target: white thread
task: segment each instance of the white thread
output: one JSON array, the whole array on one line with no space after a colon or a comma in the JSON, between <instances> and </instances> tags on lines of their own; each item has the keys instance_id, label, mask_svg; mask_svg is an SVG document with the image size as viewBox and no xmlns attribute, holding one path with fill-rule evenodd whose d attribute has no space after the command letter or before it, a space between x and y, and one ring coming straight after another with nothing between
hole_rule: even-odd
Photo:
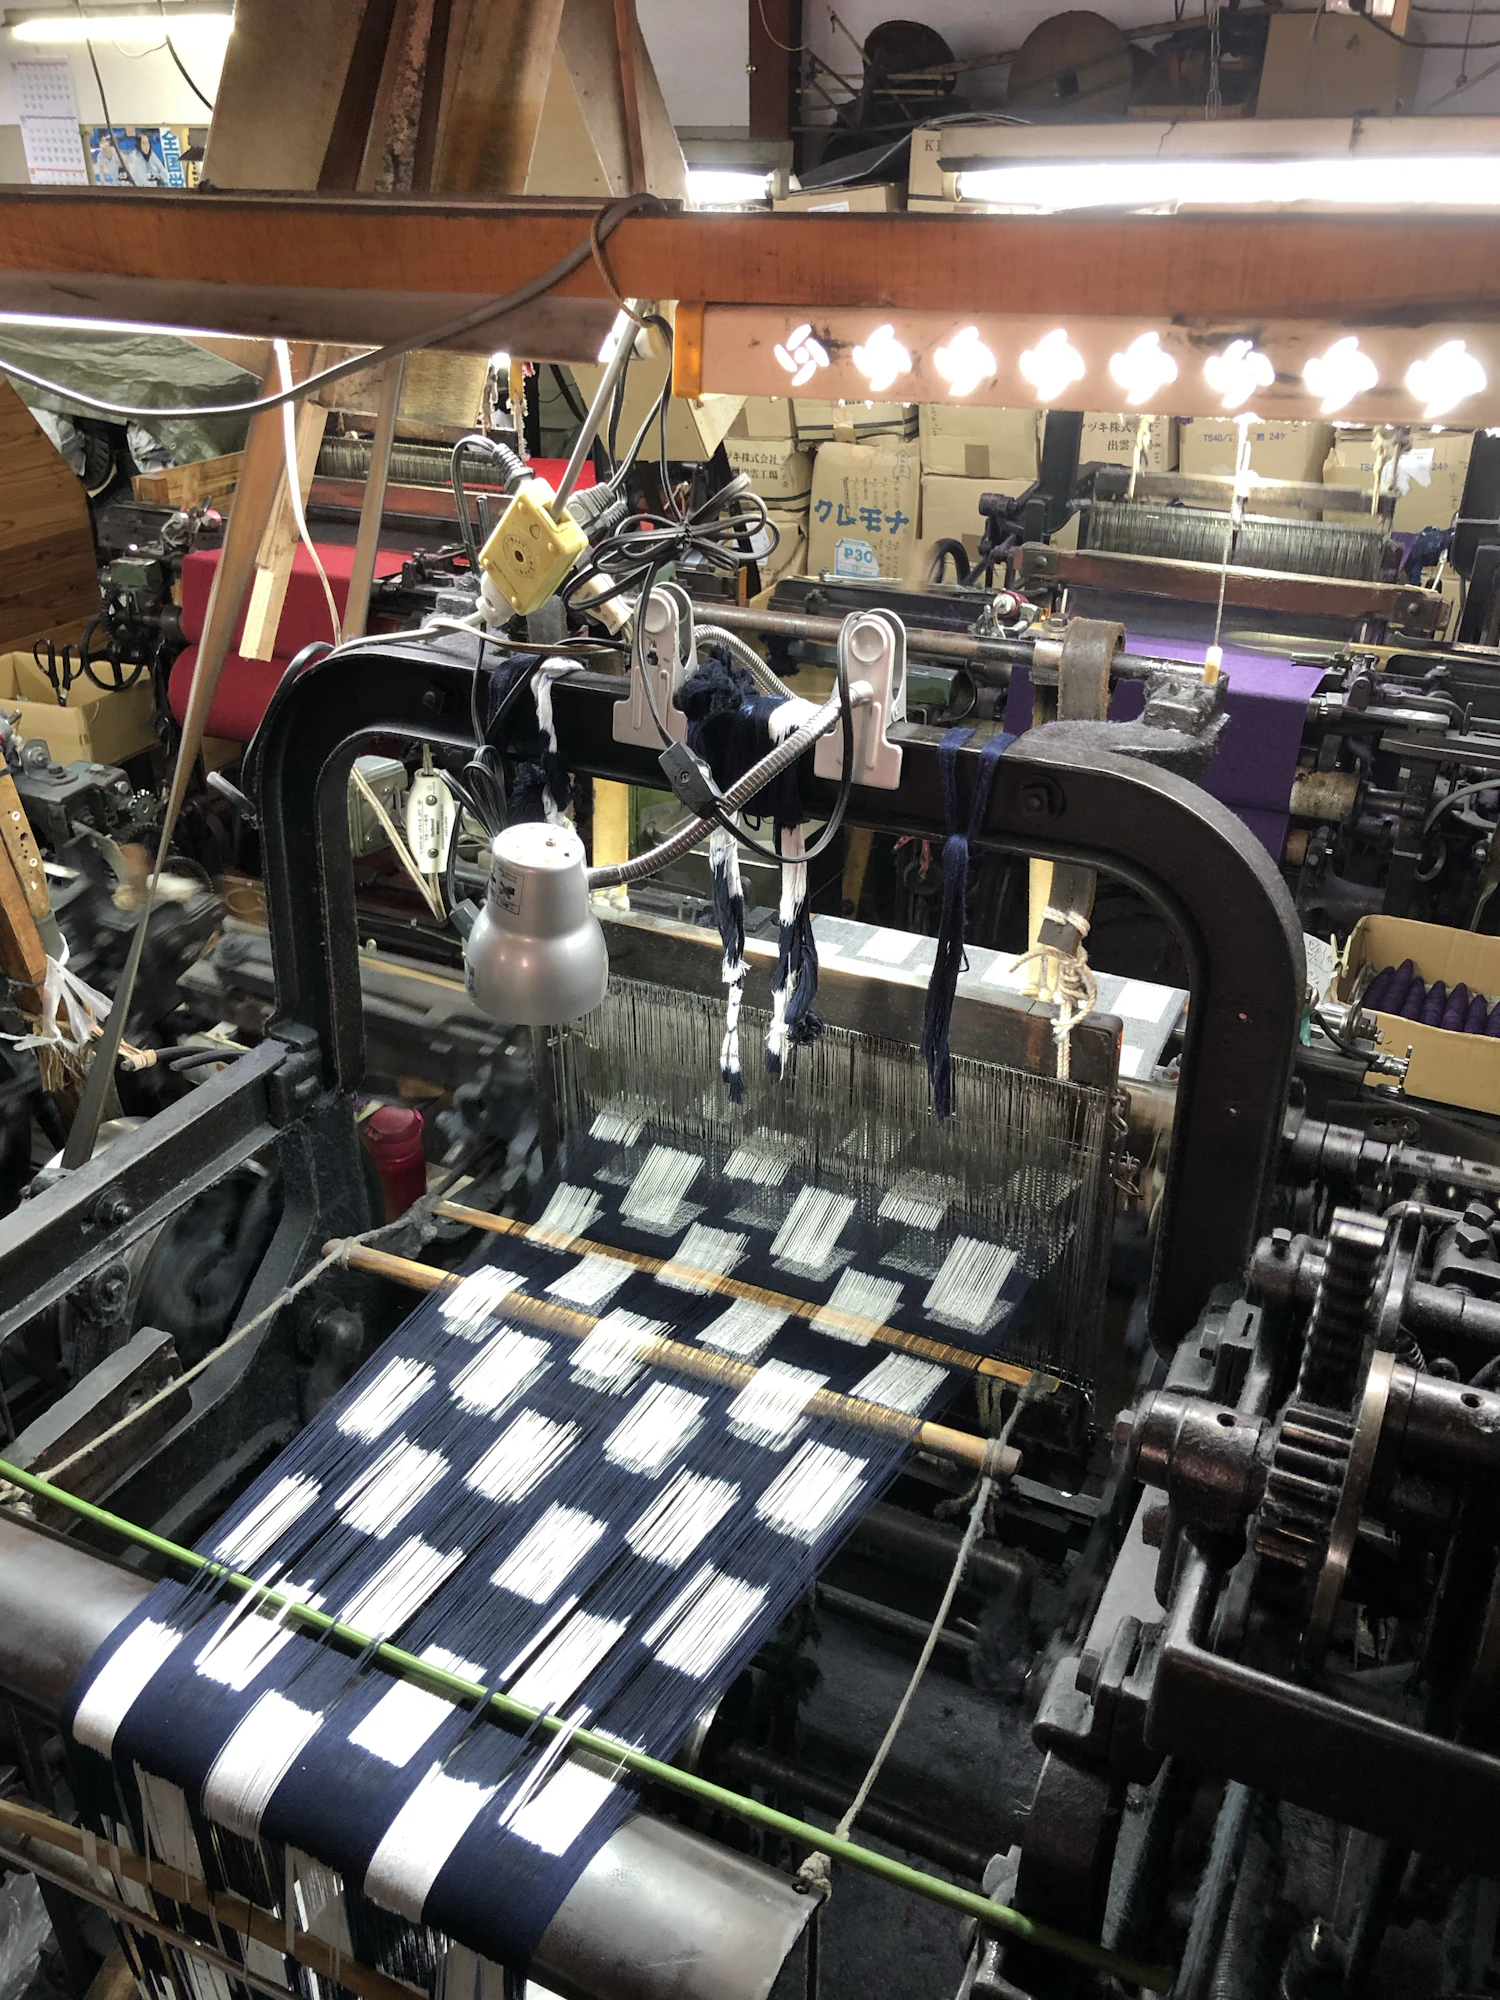
<instances>
[{"instance_id":1,"label":"white thread","mask_svg":"<svg viewBox=\"0 0 1500 2000\"><path fill-rule=\"evenodd\" d=\"M738 1232L721 1230L695 1222L686 1232L673 1256L657 1274L658 1282L686 1292L704 1294L713 1289L693 1273L700 1272L721 1276L729 1275L743 1259L749 1240L748 1236Z\"/></svg>"},{"instance_id":2,"label":"white thread","mask_svg":"<svg viewBox=\"0 0 1500 2000\"><path fill-rule=\"evenodd\" d=\"M303 1709L275 1691L268 1691L249 1709L214 1760L204 1784L202 1803L204 1814L232 1832L254 1838L272 1794L323 1722L322 1712Z\"/></svg>"},{"instance_id":3,"label":"white thread","mask_svg":"<svg viewBox=\"0 0 1500 2000\"><path fill-rule=\"evenodd\" d=\"M452 1395L464 1408L476 1413L498 1416L537 1381L552 1356L547 1341L511 1328L501 1328L476 1358L453 1379Z\"/></svg>"},{"instance_id":4,"label":"white thread","mask_svg":"<svg viewBox=\"0 0 1500 2000\"><path fill-rule=\"evenodd\" d=\"M515 1814L510 1823L512 1832L543 1852L559 1858L570 1850L609 1799L615 1788L616 1778L576 1758L569 1758ZM528 1994L536 1991L535 1986L528 1982Z\"/></svg>"},{"instance_id":5,"label":"white thread","mask_svg":"<svg viewBox=\"0 0 1500 2000\"><path fill-rule=\"evenodd\" d=\"M862 1489L868 1462L817 1441L808 1441L798 1450L757 1501L756 1515L782 1533L813 1545L825 1532Z\"/></svg>"},{"instance_id":6,"label":"white thread","mask_svg":"<svg viewBox=\"0 0 1500 2000\"><path fill-rule=\"evenodd\" d=\"M438 1453L425 1451L405 1439L393 1442L339 1496L336 1504L347 1526L378 1539L385 1539L417 1504L437 1485L447 1471L447 1461Z\"/></svg>"},{"instance_id":7,"label":"white thread","mask_svg":"<svg viewBox=\"0 0 1500 2000\"><path fill-rule=\"evenodd\" d=\"M73 1733L76 1739L106 1757L110 1756L115 1733L132 1705L180 1643L181 1635L171 1627L148 1618L132 1630L97 1673L80 1702L74 1718Z\"/></svg>"},{"instance_id":8,"label":"white thread","mask_svg":"<svg viewBox=\"0 0 1500 2000\"><path fill-rule=\"evenodd\" d=\"M570 1240L587 1234L602 1205L601 1199L596 1190L561 1182L554 1191L535 1227L536 1232L546 1231Z\"/></svg>"},{"instance_id":9,"label":"white thread","mask_svg":"<svg viewBox=\"0 0 1500 2000\"><path fill-rule=\"evenodd\" d=\"M417 1537L410 1537L400 1546L370 1581L357 1590L340 1612L340 1621L374 1638L385 1639L404 1625L463 1560L462 1549L444 1553Z\"/></svg>"},{"instance_id":10,"label":"white thread","mask_svg":"<svg viewBox=\"0 0 1500 2000\"><path fill-rule=\"evenodd\" d=\"M641 1358L668 1329L666 1323L617 1309L599 1321L593 1330L575 1347L570 1358L572 1377L586 1385L610 1393L621 1393L637 1379L645 1366Z\"/></svg>"},{"instance_id":11,"label":"white thread","mask_svg":"<svg viewBox=\"0 0 1500 2000\"><path fill-rule=\"evenodd\" d=\"M606 1440L603 1454L612 1463L642 1474L658 1475L700 1429L707 1399L670 1383L657 1382L650 1385Z\"/></svg>"},{"instance_id":12,"label":"white thread","mask_svg":"<svg viewBox=\"0 0 1500 2000\"><path fill-rule=\"evenodd\" d=\"M478 1815L495 1796L499 1788L452 1778L435 1765L428 1771L389 1826L373 1856L364 1880L364 1893L380 1907L420 1923L423 1906L438 1875Z\"/></svg>"},{"instance_id":13,"label":"white thread","mask_svg":"<svg viewBox=\"0 0 1500 2000\"><path fill-rule=\"evenodd\" d=\"M802 1427L802 1415L813 1396L826 1385L828 1377L772 1360L758 1369L753 1379L729 1407L726 1417L731 1431L740 1439L775 1449L784 1448Z\"/></svg>"},{"instance_id":14,"label":"white thread","mask_svg":"<svg viewBox=\"0 0 1500 2000\"><path fill-rule=\"evenodd\" d=\"M627 1628L625 1620L613 1620L586 1613L577 1613L562 1627L509 1689L516 1700L544 1711L554 1711L572 1699L596 1666L604 1659Z\"/></svg>"},{"instance_id":15,"label":"white thread","mask_svg":"<svg viewBox=\"0 0 1500 2000\"><path fill-rule=\"evenodd\" d=\"M201 1857L189 1814L185 1795L177 1785L146 1770L136 1762L134 1770L142 1806L142 1817L148 1850L178 1874L203 1880Z\"/></svg>"},{"instance_id":16,"label":"white thread","mask_svg":"<svg viewBox=\"0 0 1500 2000\"><path fill-rule=\"evenodd\" d=\"M478 1339L485 1333L506 1298L523 1284L518 1274L492 1266L485 1266L466 1277L459 1286L441 1299L440 1310L450 1333L464 1339Z\"/></svg>"},{"instance_id":17,"label":"white thread","mask_svg":"<svg viewBox=\"0 0 1500 2000\"><path fill-rule=\"evenodd\" d=\"M437 1730L460 1706L455 1700L410 1681L397 1678L349 1735L349 1742L396 1768L404 1768ZM421 1650L421 1660L468 1680L483 1684L483 1668L435 1644Z\"/></svg>"},{"instance_id":18,"label":"white thread","mask_svg":"<svg viewBox=\"0 0 1500 2000\"><path fill-rule=\"evenodd\" d=\"M916 1415L926 1406L946 1378L943 1368L908 1355L897 1353L888 1355L849 1392L855 1398Z\"/></svg>"},{"instance_id":19,"label":"white thread","mask_svg":"<svg viewBox=\"0 0 1500 2000\"><path fill-rule=\"evenodd\" d=\"M194 1658L196 1672L234 1691L243 1693L253 1679L284 1650L296 1633L289 1616L294 1603L322 1604L308 1583L280 1584L287 1601L273 1612L254 1610L247 1616L237 1618L232 1610Z\"/></svg>"},{"instance_id":20,"label":"white thread","mask_svg":"<svg viewBox=\"0 0 1500 2000\"><path fill-rule=\"evenodd\" d=\"M684 1199L703 1167L701 1155L659 1145L653 1147L635 1177L621 1203L621 1215L635 1227L655 1232L675 1231L687 1218L683 1217Z\"/></svg>"},{"instance_id":21,"label":"white thread","mask_svg":"<svg viewBox=\"0 0 1500 2000\"><path fill-rule=\"evenodd\" d=\"M926 1313L944 1324L974 1334L986 1332L1002 1314L999 1309L1001 1290L1015 1267L1018 1255L1007 1247L966 1236L957 1237L924 1299Z\"/></svg>"},{"instance_id":22,"label":"white thread","mask_svg":"<svg viewBox=\"0 0 1500 2000\"><path fill-rule=\"evenodd\" d=\"M398 1422L429 1389L435 1379L435 1371L428 1365L402 1356L387 1363L377 1376L346 1406L337 1418L337 1428L346 1435L373 1441Z\"/></svg>"},{"instance_id":23,"label":"white thread","mask_svg":"<svg viewBox=\"0 0 1500 2000\"><path fill-rule=\"evenodd\" d=\"M585 1254L565 1272L546 1286L546 1294L586 1311L592 1311L612 1297L635 1274L632 1266L622 1260L595 1254Z\"/></svg>"},{"instance_id":24,"label":"white thread","mask_svg":"<svg viewBox=\"0 0 1500 2000\"><path fill-rule=\"evenodd\" d=\"M621 1108L611 1108L597 1113L590 1127L591 1137L603 1142L624 1147L635 1145L644 1129L645 1119L639 1115Z\"/></svg>"},{"instance_id":25,"label":"white thread","mask_svg":"<svg viewBox=\"0 0 1500 2000\"><path fill-rule=\"evenodd\" d=\"M724 1173L726 1177L768 1187L779 1186L785 1181L790 1166L787 1160L770 1149L769 1144L760 1144L753 1140L734 1148L725 1164Z\"/></svg>"},{"instance_id":26,"label":"white thread","mask_svg":"<svg viewBox=\"0 0 1500 2000\"><path fill-rule=\"evenodd\" d=\"M502 1669L497 1677L497 1685L507 1689L525 1666L538 1655L543 1647L570 1617L580 1600L576 1594L560 1602L551 1612L536 1631L528 1635L520 1650Z\"/></svg>"},{"instance_id":27,"label":"white thread","mask_svg":"<svg viewBox=\"0 0 1500 2000\"><path fill-rule=\"evenodd\" d=\"M321 1489L318 1482L302 1474L286 1476L231 1530L216 1544L214 1552L219 1559L243 1568L253 1565L315 1501Z\"/></svg>"},{"instance_id":28,"label":"white thread","mask_svg":"<svg viewBox=\"0 0 1500 2000\"><path fill-rule=\"evenodd\" d=\"M548 1603L606 1530L607 1523L584 1512L554 1502L513 1549L491 1579L494 1584L541 1606Z\"/></svg>"},{"instance_id":29,"label":"white thread","mask_svg":"<svg viewBox=\"0 0 1500 2000\"><path fill-rule=\"evenodd\" d=\"M681 1566L730 1509L740 1493L737 1485L680 1470L625 1533L627 1544L637 1556L675 1569Z\"/></svg>"},{"instance_id":30,"label":"white thread","mask_svg":"<svg viewBox=\"0 0 1500 2000\"><path fill-rule=\"evenodd\" d=\"M699 1679L712 1672L760 1610L768 1593L765 1587L751 1585L705 1565L645 1634L645 1643L655 1648L658 1664Z\"/></svg>"},{"instance_id":31,"label":"white thread","mask_svg":"<svg viewBox=\"0 0 1500 2000\"><path fill-rule=\"evenodd\" d=\"M838 1251L838 1241L855 1208L854 1199L833 1190L809 1186L801 1191L771 1245L771 1257L779 1266L815 1278L830 1270Z\"/></svg>"},{"instance_id":32,"label":"white thread","mask_svg":"<svg viewBox=\"0 0 1500 2000\"><path fill-rule=\"evenodd\" d=\"M854 1345L869 1345L870 1332L862 1327L848 1325L849 1320L865 1322L872 1326L880 1326L889 1321L900 1301L903 1289L901 1281L863 1272L851 1267L842 1273L829 1300L814 1316L811 1323L814 1329Z\"/></svg>"},{"instance_id":33,"label":"white thread","mask_svg":"<svg viewBox=\"0 0 1500 2000\"><path fill-rule=\"evenodd\" d=\"M701 1345L743 1361L757 1362L789 1316L784 1312L751 1299L735 1299L728 1308L703 1329L699 1336Z\"/></svg>"},{"instance_id":34,"label":"white thread","mask_svg":"<svg viewBox=\"0 0 1500 2000\"><path fill-rule=\"evenodd\" d=\"M951 1184L934 1174L912 1173L902 1177L884 1196L878 1210L879 1219L912 1228L930 1230L937 1228L953 1199L955 1191Z\"/></svg>"},{"instance_id":35,"label":"white thread","mask_svg":"<svg viewBox=\"0 0 1500 2000\"><path fill-rule=\"evenodd\" d=\"M522 1409L466 1475L466 1485L490 1499L504 1503L519 1501L548 1475L577 1440L579 1430L575 1424L555 1422L530 1409Z\"/></svg>"}]
</instances>

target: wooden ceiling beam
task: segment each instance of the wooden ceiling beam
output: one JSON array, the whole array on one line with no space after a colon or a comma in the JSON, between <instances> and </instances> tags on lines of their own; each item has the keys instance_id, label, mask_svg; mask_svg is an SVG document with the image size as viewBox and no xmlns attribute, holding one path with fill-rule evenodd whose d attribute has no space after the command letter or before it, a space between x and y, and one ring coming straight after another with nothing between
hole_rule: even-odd
<instances>
[{"instance_id":1,"label":"wooden ceiling beam","mask_svg":"<svg viewBox=\"0 0 1500 2000\"><path fill-rule=\"evenodd\" d=\"M611 270L625 295L787 306L917 307L975 313L1150 317L1168 323L1318 319L1363 326L1500 320L1500 217L1466 215L1041 218L893 215L786 216L682 214L626 220L608 241ZM365 197L11 189L0 193L0 308L34 309L38 294L77 303L49 308L93 312L105 294L125 317L153 317L170 297L193 324L250 332L340 335L298 319L299 301L343 298L353 313L360 297L389 322L441 318L450 301L496 295L549 267L585 237L592 209L575 202ZM597 269L586 262L554 296L602 306L607 296Z\"/></svg>"}]
</instances>

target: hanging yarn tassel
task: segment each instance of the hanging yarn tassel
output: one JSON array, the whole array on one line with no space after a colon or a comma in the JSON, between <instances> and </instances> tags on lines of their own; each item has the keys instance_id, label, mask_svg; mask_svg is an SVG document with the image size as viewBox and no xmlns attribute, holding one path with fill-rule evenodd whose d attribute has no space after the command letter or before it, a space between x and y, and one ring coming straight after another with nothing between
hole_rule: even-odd
<instances>
[{"instance_id":1,"label":"hanging yarn tassel","mask_svg":"<svg viewBox=\"0 0 1500 2000\"><path fill-rule=\"evenodd\" d=\"M942 856L943 888L936 954L927 994L921 1050L927 1064L937 1118L945 1121L953 1112L950 1028L957 983L963 965L969 880L970 842L982 829L997 760L1016 738L1002 733L991 737L981 748L967 832L961 829L957 781L958 750L974 736L972 728L958 727L947 730L939 746L939 763L943 786L948 833Z\"/></svg>"},{"instance_id":2,"label":"hanging yarn tassel","mask_svg":"<svg viewBox=\"0 0 1500 2000\"><path fill-rule=\"evenodd\" d=\"M765 1063L768 1074L779 1078L784 1072L786 1050L818 1039L824 1023L813 1011L819 976L819 962L807 896L807 867L802 858L806 847L798 785L782 782L775 787L774 821L778 851L782 856L778 965L772 995L772 1019L766 1035ZM796 698L768 705L766 723L771 744L779 743L812 716L814 705Z\"/></svg>"},{"instance_id":3,"label":"hanging yarn tassel","mask_svg":"<svg viewBox=\"0 0 1500 2000\"><path fill-rule=\"evenodd\" d=\"M731 1103L743 1103L745 1093L739 1054L739 1020L746 974L744 904L739 864L738 843L733 834L717 826L710 835L709 854L715 916L724 949L722 977L728 991L724 1032L720 1054L721 1071Z\"/></svg>"}]
</instances>

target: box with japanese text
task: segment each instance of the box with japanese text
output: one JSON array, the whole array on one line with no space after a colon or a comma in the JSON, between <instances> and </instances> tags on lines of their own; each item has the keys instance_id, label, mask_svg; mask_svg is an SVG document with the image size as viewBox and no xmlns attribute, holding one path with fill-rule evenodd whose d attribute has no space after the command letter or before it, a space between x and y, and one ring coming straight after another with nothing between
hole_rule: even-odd
<instances>
[{"instance_id":1,"label":"box with japanese text","mask_svg":"<svg viewBox=\"0 0 1500 2000\"><path fill-rule=\"evenodd\" d=\"M807 572L815 575L825 571L840 577L900 579L909 567L918 537L921 499L918 453L904 444L874 445L831 443L820 447L813 467Z\"/></svg>"}]
</instances>

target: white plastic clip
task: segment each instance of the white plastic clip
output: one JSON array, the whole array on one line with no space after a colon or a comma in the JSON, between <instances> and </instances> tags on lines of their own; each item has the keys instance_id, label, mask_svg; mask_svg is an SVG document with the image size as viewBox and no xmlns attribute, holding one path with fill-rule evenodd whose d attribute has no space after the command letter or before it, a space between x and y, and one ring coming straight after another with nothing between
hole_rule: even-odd
<instances>
[{"instance_id":1,"label":"white plastic clip","mask_svg":"<svg viewBox=\"0 0 1500 2000\"><path fill-rule=\"evenodd\" d=\"M669 583L654 587L645 606L636 613L643 621L639 649L644 667L633 673L629 695L615 703L613 715L613 741L658 750L663 746L651 704L671 742L685 742L686 719L673 703L677 690L696 667L696 644L691 600L679 585ZM649 696L640 674L650 676Z\"/></svg>"},{"instance_id":2,"label":"white plastic clip","mask_svg":"<svg viewBox=\"0 0 1500 2000\"><path fill-rule=\"evenodd\" d=\"M868 681L874 693L869 703L855 710L853 783L891 791L901 783L902 747L888 738L891 726L906 720L906 636L903 621L895 614L881 608L846 617L837 644L850 678ZM841 722L821 738L813 751L816 775L836 783L841 776L843 754L843 727Z\"/></svg>"}]
</instances>

